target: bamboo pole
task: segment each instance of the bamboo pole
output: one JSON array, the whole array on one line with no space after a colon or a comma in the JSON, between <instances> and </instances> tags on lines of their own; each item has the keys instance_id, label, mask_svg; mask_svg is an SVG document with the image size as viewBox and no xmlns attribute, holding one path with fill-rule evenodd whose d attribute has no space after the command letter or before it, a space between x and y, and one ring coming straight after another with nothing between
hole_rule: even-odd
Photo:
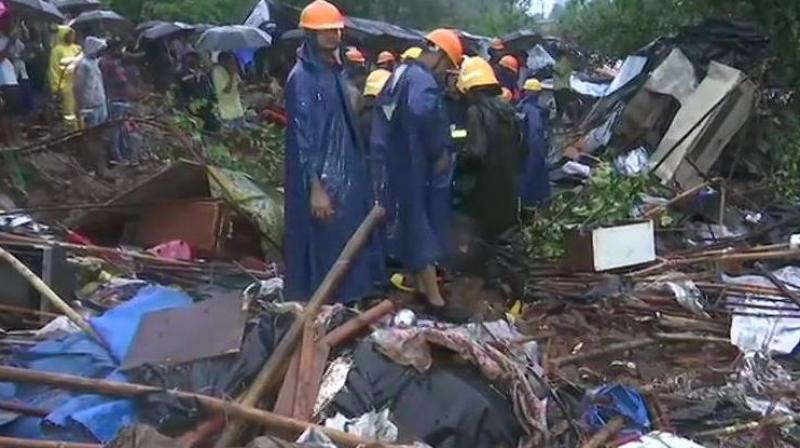
<instances>
[{"instance_id":1,"label":"bamboo pole","mask_svg":"<svg viewBox=\"0 0 800 448\"><path fill-rule=\"evenodd\" d=\"M664 204L653 208L646 212L644 216L647 219L651 219L660 215L666 211L672 206L686 198L696 194L701 190L711 185L720 183L724 179L720 178L714 178L710 180L687 190L679 194Z\"/></svg>"},{"instance_id":2,"label":"bamboo pole","mask_svg":"<svg viewBox=\"0 0 800 448\"><path fill-rule=\"evenodd\" d=\"M104 445L88 443L80 443L60 441L51 441L5 437L0 437L0 447L17 448L103 448Z\"/></svg>"},{"instance_id":3,"label":"bamboo pole","mask_svg":"<svg viewBox=\"0 0 800 448\"><path fill-rule=\"evenodd\" d=\"M0 246L0 257L7 262L20 274L41 294L56 308L67 316L71 321L94 339L102 346L107 348L107 344L97 332L93 329L89 323L66 302L61 298L43 281L16 257Z\"/></svg>"},{"instance_id":4,"label":"bamboo pole","mask_svg":"<svg viewBox=\"0 0 800 448\"><path fill-rule=\"evenodd\" d=\"M602 448L624 428L625 424L625 420L620 417L614 417L590 439L581 446L581 448Z\"/></svg>"},{"instance_id":5,"label":"bamboo pole","mask_svg":"<svg viewBox=\"0 0 800 448\"><path fill-rule=\"evenodd\" d=\"M364 220L346 244L338 258L313 295L306 306L302 317L296 320L282 339L253 382L244 394L239 403L248 407L255 406L270 389L281 381L290 358L307 321L314 319L322 306L334 292L339 283L349 269L352 260L366 243L373 230L384 216L384 209L377 204ZM231 420L214 446L218 448L233 446L243 427L239 421Z\"/></svg>"},{"instance_id":6,"label":"bamboo pole","mask_svg":"<svg viewBox=\"0 0 800 448\"><path fill-rule=\"evenodd\" d=\"M687 333L656 333L652 337L610 345L602 349L575 354L553 359L550 363L556 367L561 367L616 353L635 349L664 342L672 342L676 343L683 342L715 343L722 344L730 344L729 340L725 338L712 337Z\"/></svg>"},{"instance_id":7,"label":"bamboo pole","mask_svg":"<svg viewBox=\"0 0 800 448\"><path fill-rule=\"evenodd\" d=\"M232 416L279 431L298 435L310 428L323 432L338 444L354 448L362 445L392 448L392 445L372 440L366 440L354 435L290 418L248 406L204 395L174 390L166 390L152 386L87 378L70 375L45 372L4 366L0 366L0 380L17 383L46 385L58 388L104 395L133 398L155 393L166 393L175 398L194 400L206 409L214 413Z\"/></svg>"},{"instance_id":8,"label":"bamboo pole","mask_svg":"<svg viewBox=\"0 0 800 448\"><path fill-rule=\"evenodd\" d=\"M695 438L717 437L733 435L758 429L759 427L768 425L771 426L786 426L796 423L800 417L791 415L784 415L768 417L762 421L755 421L733 425L725 427L696 433L691 436Z\"/></svg>"}]
</instances>

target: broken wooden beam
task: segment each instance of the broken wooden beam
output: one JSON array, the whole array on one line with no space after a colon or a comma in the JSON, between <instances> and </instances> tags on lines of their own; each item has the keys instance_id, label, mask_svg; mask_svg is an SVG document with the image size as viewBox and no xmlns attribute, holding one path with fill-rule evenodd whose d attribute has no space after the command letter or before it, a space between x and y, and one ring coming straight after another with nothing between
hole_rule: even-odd
<instances>
[{"instance_id":1,"label":"broken wooden beam","mask_svg":"<svg viewBox=\"0 0 800 448\"><path fill-rule=\"evenodd\" d=\"M346 274L354 258L366 244L373 231L384 216L384 209L376 204L348 241L337 259L305 307L302 317L296 320L284 336L253 382L248 388L239 402L246 407L254 407L273 386L279 384L287 367L288 362L302 334L307 321L315 319L321 307L335 291L337 286ZM214 447L224 447L233 446L242 429L241 423L234 419L230 421Z\"/></svg>"},{"instance_id":2,"label":"broken wooden beam","mask_svg":"<svg viewBox=\"0 0 800 448\"><path fill-rule=\"evenodd\" d=\"M39 384L74 391L86 392L95 394L134 398L156 393L166 393L175 398L193 400L200 404L203 408L213 413L231 416L278 431L298 435L311 428L324 433L334 442L341 445L354 448L362 445L391 447L392 445L372 440L367 440L348 433L278 415L271 412L205 395L174 390L167 390L152 386L81 377L5 366L0 366L0 380L16 383L29 384Z\"/></svg>"}]
</instances>

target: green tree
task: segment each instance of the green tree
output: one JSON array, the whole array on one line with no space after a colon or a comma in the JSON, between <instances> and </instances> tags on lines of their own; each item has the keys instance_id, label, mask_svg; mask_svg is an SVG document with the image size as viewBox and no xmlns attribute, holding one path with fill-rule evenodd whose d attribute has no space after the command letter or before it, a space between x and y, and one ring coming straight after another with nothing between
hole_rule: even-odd
<instances>
[{"instance_id":1,"label":"green tree","mask_svg":"<svg viewBox=\"0 0 800 448\"><path fill-rule=\"evenodd\" d=\"M707 17L726 17L754 21L771 39L774 51L788 80L800 86L800 2L779 0L594 0L590 1L572 0L559 18L559 29L562 34L575 39L590 50L608 57L620 58L645 45L658 37L675 32L682 26L695 24Z\"/></svg>"},{"instance_id":2,"label":"green tree","mask_svg":"<svg viewBox=\"0 0 800 448\"><path fill-rule=\"evenodd\" d=\"M533 25L535 20L529 15L531 0L403 0L332 0L345 12L350 15L380 20L424 30L444 26L468 30L474 33L490 35L499 35ZM238 23L246 16L257 0L110 0L113 8L136 20L158 19L216 23ZM283 3L299 7L305 6L311 0L288 0Z\"/></svg>"}]
</instances>

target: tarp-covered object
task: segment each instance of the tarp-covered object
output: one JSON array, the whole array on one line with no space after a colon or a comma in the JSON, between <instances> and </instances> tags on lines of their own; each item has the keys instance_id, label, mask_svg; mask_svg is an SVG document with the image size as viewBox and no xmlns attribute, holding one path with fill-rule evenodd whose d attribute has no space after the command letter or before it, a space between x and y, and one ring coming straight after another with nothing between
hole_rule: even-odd
<instances>
[{"instance_id":1,"label":"tarp-covered object","mask_svg":"<svg viewBox=\"0 0 800 448\"><path fill-rule=\"evenodd\" d=\"M14 366L35 370L127 382L127 377L118 371L119 360L124 358L134 338L138 325L144 314L150 311L189 306L192 302L191 297L172 289L161 287L147 287L142 289L132 299L96 318L91 319L90 323L110 347L110 353L84 333L76 333L61 339L48 340L14 355L7 363ZM0 435L7 436L40 439L52 438L60 440L93 439L103 442L114 440L121 428L136 421L136 409L134 401L81 393L74 393L43 386L0 383L0 398L8 400L18 400L24 403L52 408L53 412L43 419L18 415L6 415L0 426Z\"/></svg>"},{"instance_id":2,"label":"tarp-covered object","mask_svg":"<svg viewBox=\"0 0 800 448\"><path fill-rule=\"evenodd\" d=\"M264 237L268 242L270 247L263 247L265 252L269 253L268 249L280 248L282 244L284 231L283 198L280 192L275 189L262 188L255 184L245 173L209 166L208 170L209 180L209 187L212 197L223 199L256 224Z\"/></svg>"},{"instance_id":3,"label":"tarp-covered object","mask_svg":"<svg viewBox=\"0 0 800 448\"><path fill-rule=\"evenodd\" d=\"M523 431L515 419L512 407L508 400L487 384L475 368L462 366L451 368L436 365L424 375L411 368L399 366L376 351L371 341L362 341L353 354L355 365L348 378L346 388L335 398L333 409L352 419L370 411L390 407L390 419L398 426L401 441L419 440L439 448L455 448L472 447L476 448L515 447Z\"/></svg>"},{"instance_id":4,"label":"tarp-covered object","mask_svg":"<svg viewBox=\"0 0 800 448\"><path fill-rule=\"evenodd\" d=\"M294 320L294 314L269 311L260 315L247 331L239 353L226 355L182 364L174 366L149 365L127 372L128 376L133 382L155 386L167 389L178 389L218 397L234 397L239 395L253 379ZM184 430L198 420L201 410L194 400L179 400L168 394L151 394L142 400L140 410L142 419L158 426L161 431L171 433L178 430Z\"/></svg>"}]
</instances>

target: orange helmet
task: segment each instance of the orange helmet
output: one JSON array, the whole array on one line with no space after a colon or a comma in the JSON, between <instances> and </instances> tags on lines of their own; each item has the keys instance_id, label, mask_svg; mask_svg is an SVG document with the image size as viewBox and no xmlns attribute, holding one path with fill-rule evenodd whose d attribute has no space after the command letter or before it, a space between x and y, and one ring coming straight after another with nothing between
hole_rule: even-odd
<instances>
[{"instance_id":1,"label":"orange helmet","mask_svg":"<svg viewBox=\"0 0 800 448\"><path fill-rule=\"evenodd\" d=\"M500 60L498 64L516 73L519 71L519 62L515 57L510 55L505 55Z\"/></svg>"},{"instance_id":2,"label":"orange helmet","mask_svg":"<svg viewBox=\"0 0 800 448\"><path fill-rule=\"evenodd\" d=\"M505 50L505 45L503 40L499 38L494 38L492 41L491 45L491 49L496 50Z\"/></svg>"},{"instance_id":3,"label":"orange helmet","mask_svg":"<svg viewBox=\"0 0 800 448\"><path fill-rule=\"evenodd\" d=\"M346 51L345 55L348 61L356 63L365 63L366 59L361 51L354 47L351 47Z\"/></svg>"},{"instance_id":4,"label":"orange helmet","mask_svg":"<svg viewBox=\"0 0 800 448\"><path fill-rule=\"evenodd\" d=\"M454 31L447 29L436 29L428 34L426 38L428 41L435 45L441 50L445 52L453 64L457 67L459 66L463 57L463 48L459 36Z\"/></svg>"},{"instance_id":5,"label":"orange helmet","mask_svg":"<svg viewBox=\"0 0 800 448\"><path fill-rule=\"evenodd\" d=\"M388 51L382 51L378 56L377 60L377 64L392 63L394 63L396 60L395 56L390 52Z\"/></svg>"},{"instance_id":6,"label":"orange helmet","mask_svg":"<svg viewBox=\"0 0 800 448\"><path fill-rule=\"evenodd\" d=\"M344 22L344 17L340 11L332 4L324 0L315 0L303 9L300 18L300 28L311 30L320 30L343 29L345 25Z\"/></svg>"}]
</instances>

